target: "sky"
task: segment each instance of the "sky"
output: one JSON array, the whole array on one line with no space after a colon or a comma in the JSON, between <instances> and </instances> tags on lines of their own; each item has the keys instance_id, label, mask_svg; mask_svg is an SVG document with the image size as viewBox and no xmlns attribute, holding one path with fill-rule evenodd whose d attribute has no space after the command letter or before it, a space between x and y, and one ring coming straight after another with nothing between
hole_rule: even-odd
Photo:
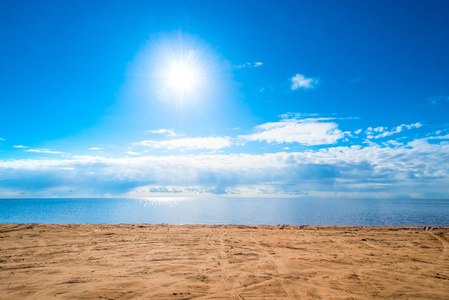
<instances>
[{"instance_id":1,"label":"sky","mask_svg":"<svg viewBox=\"0 0 449 300\"><path fill-rule=\"evenodd\" d=\"M449 1L350 1L64 1L4 1L0 6L0 198L201 196L337 198L449 198Z\"/></svg>"}]
</instances>

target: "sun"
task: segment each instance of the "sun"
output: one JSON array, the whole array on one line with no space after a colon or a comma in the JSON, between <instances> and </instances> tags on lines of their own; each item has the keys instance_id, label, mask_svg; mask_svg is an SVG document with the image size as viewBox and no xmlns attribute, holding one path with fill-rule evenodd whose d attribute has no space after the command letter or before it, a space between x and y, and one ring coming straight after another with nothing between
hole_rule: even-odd
<instances>
[{"instance_id":1,"label":"sun","mask_svg":"<svg viewBox=\"0 0 449 300\"><path fill-rule=\"evenodd\" d=\"M168 85L175 90L179 92L186 92L191 91L198 85L199 81L199 77L198 73L193 66L182 62L175 62L171 64L170 69L167 74Z\"/></svg>"},{"instance_id":2,"label":"sun","mask_svg":"<svg viewBox=\"0 0 449 300\"><path fill-rule=\"evenodd\" d=\"M162 38L155 41L158 43L149 59L151 70L150 82L147 81L150 92L156 92L157 99L171 105L186 107L190 105L194 106L210 98L212 91L217 85L217 80L220 68L217 65L217 60L215 55L207 44L202 43L199 39L191 37L187 35L176 35L178 36Z\"/></svg>"}]
</instances>

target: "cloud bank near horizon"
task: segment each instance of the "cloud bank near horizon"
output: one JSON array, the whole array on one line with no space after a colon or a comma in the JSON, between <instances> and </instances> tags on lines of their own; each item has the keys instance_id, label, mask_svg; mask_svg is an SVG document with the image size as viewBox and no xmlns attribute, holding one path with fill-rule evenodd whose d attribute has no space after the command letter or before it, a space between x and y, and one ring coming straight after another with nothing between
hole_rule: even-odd
<instances>
[{"instance_id":1,"label":"cloud bank near horizon","mask_svg":"<svg viewBox=\"0 0 449 300\"><path fill-rule=\"evenodd\" d=\"M115 196L212 195L223 194L227 195L258 196L264 195L314 197L407 197L430 198L447 197L449 182L449 139L448 128L428 133L422 122L403 124L389 128L385 126L371 127L349 131L341 130L341 123L348 121L352 128L359 118L342 118L322 116L315 114L286 113L280 116L280 121L263 123L254 127L249 133L233 136L188 137L172 129L157 129L148 131L155 139L136 142L123 150L123 155L108 157L107 148L93 147L88 150L97 150L96 155L78 155L46 148L35 148L13 145L15 149L29 153L48 154L48 158L43 157L26 159L0 160L0 196L5 197L65 197L72 196L99 197ZM264 153L248 151L256 141L259 150L266 148Z\"/></svg>"},{"instance_id":2,"label":"cloud bank near horizon","mask_svg":"<svg viewBox=\"0 0 449 300\"><path fill-rule=\"evenodd\" d=\"M448 134L417 139L401 144L390 143L346 146L337 146L315 150L310 149L302 152L281 152L261 154L216 154L178 155L107 158L99 156L74 156L69 159L29 159L0 161L0 193L6 197L63 196L77 195L84 196L146 196L168 194L201 195L214 195L219 194L256 196L265 195L292 195L312 197L327 197L337 195L343 197L402 197L435 198L447 196L447 187L449 183L449 149ZM295 131L300 123L270 124L261 127L266 131L291 125Z\"/></svg>"}]
</instances>

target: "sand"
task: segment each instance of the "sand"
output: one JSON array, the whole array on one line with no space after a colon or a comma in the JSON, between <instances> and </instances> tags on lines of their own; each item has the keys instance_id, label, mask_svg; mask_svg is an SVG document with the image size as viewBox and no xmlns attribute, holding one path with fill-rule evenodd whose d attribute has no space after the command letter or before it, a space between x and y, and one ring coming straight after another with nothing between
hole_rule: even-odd
<instances>
[{"instance_id":1,"label":"sand","mask_svg":"<svg viewBox=\"0 0 449 300\"><path fill-rule=\"evenodd\" d=\"M368 299L372 298L411 299L449 299L449 228L343 227L301 226L260 226L148 225L56 225L31 224L0 224L0 299L250 299Z\"/></svg>"}]
</instances>

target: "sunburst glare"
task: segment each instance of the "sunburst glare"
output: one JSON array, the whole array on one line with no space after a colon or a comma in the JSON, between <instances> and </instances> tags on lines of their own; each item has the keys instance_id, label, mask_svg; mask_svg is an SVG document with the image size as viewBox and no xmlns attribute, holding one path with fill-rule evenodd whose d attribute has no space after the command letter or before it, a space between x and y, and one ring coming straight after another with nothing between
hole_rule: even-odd
<instances>
[{"instance_id":1,"label":"sunburst glare","mask_svg":"<svg viewBox=\"0 0 449 300\"><path fill-rule=\"evenodd\" d=\"M159 100L168 101L176 105L187 103L199 102L210 92L211 86L215 84L213 77L216 77L216 63L207 46L203 43L199 41L183 35L179 35L175 37L167 37L159 41L157 49L154 58L156 62L154 72L156 78L155 85Z\"/></svg>"},{"instance_id":2,"label":"sunburst glare","mask_svg":"<svg viewBox=\"0 0 449 300\"><path fill-rule=\"evenodd\" d=\"M175 90L182 93L189 92L193 91L197 86L200 82L198 71L191 65L187 62L180 61L182 62L173 62L170 67L167 73L167 77L166 79L169 86Z\"/></svg>"}]
</instances>

